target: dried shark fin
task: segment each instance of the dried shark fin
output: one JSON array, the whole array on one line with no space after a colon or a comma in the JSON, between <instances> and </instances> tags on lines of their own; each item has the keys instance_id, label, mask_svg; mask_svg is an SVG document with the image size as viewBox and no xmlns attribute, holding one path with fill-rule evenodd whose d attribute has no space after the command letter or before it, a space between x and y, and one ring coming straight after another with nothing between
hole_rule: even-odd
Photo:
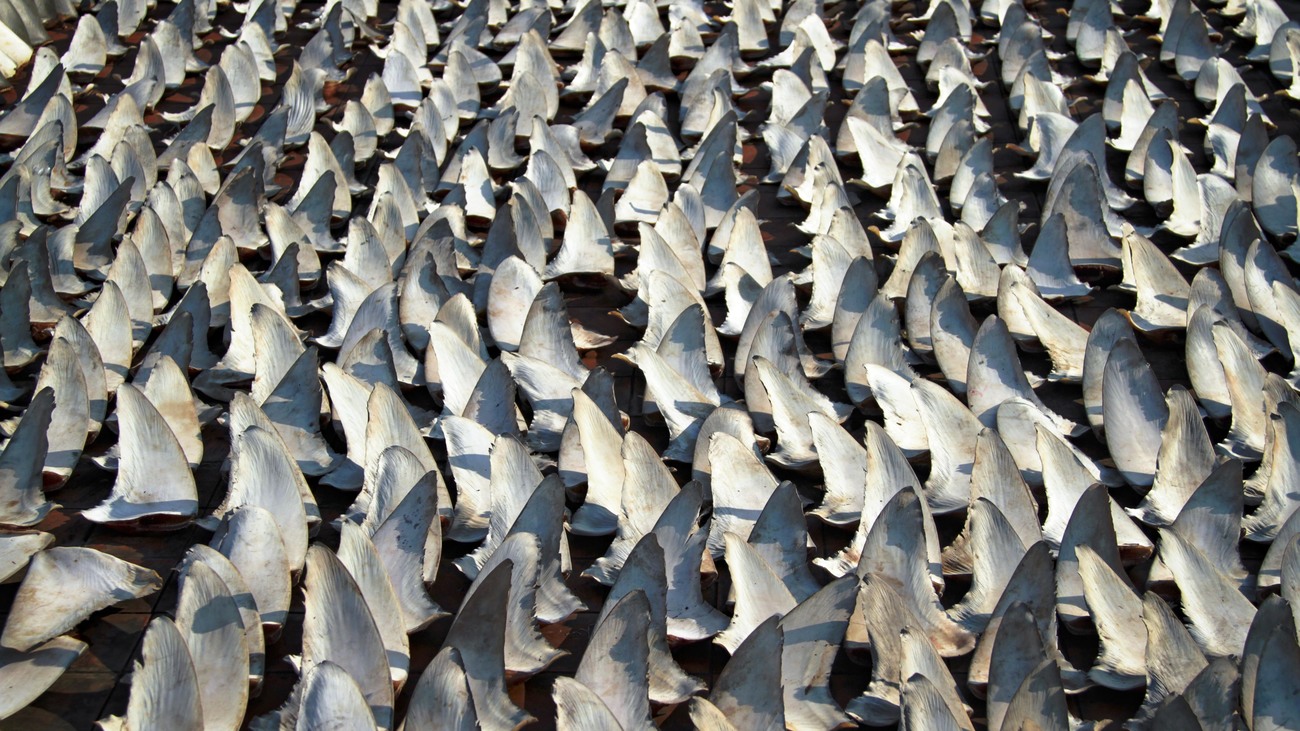
<instances>
[{"instance_id":1,"label":"dried shark fin","mask_svg":"<svg viewBox=\"0 0 1300 731\"><path fill-rule=\"evenodd\" d=\"M529 498L543 481L542 475L535 465L525 445L516 437L503 435L493 441L488 465L489 475L493 476L488 485L487 519L482 535L483 543L472 553L454 562L467 576L476 577L495 551L506 539L512 526Z\"/></svg>"},{"instance_id":2,"label":"dried shark fin","mask_svg":"<svg viewBox=\"0 0 1300 731\"><path fill-rule=\"evenodd\" d=\"M628 469L654 469L651 465L635 462L636 458L641 456L644 440L631 446L596 402L581 389L572 389L572 419L577 428L587 470L587 489L583 504L575 513L571 522L572 530L579 535L607 535L617 530L625 485L631 480L639 482L654 475L629 476Z\"/></svg>"},{"instance_id":3,"label":"dried shark fin","mask_svg":"<svg viewBox=\"0 0 1300 731\"><path fill-rule=\"evenodd\" d=\"M867 451L844 428L829 417L818 412L808 414L808 420L814 446L822 469L824 494L820 505L812 510L812 514L831 525L851 525L861 520L867 471Z\"/></svg>"},{"instance_id":4,"label":"dried shark fin","mask_svg":"<svg viewBox=\"0 0 1300 731\"><path fill-rule=\"evenodd\" d=\"M732 532L744 540L748 538L760 513L779 484L761 460L748 448L733 436L723 432L715 432L710 438L710 461L714 469L711 485L713 504L713 514L708 535L708 548L714 557L722 556L725 535Z\"/></svg>"},{"instance_id":5,"label":"dried shark fin","mask_svg":"<svg viewBox=\"0 0 1300 731\"><path fill-rule=\"evenodd\" d=\"M938 731L958 731L969 726L961 724L952 710L948 708L936 684L924 675L918 673L905 680L902 685L900 712L900 728L909 731L920 731L920 729L934 729Z\"/></svg>"},{"instance_id":6,"label":"dried shark fin","mask_svg":"<svg viewBox=\"0 0 1300 731\"><path fill-rule=\"evenodd\" d=\"M154 572L90 548L53 547L32 556L25 576L15 596L0 642L6 648L26 652L72 629L94 612L116 603L149 595L161 588L162 579Z\"/></svg>"},{"instance_id":7,"label":"dried shark fin","mask_svg":"<svg viewBox=\"0 0 1300 731\"><path fill-rule=\"evenodd\" d=\"M971 466L974 461L978 434L982 429L979 419L950 393L937 384L924 379L916 379L911 383L910 388L918 408L918 414L923 416L930 452L932 467L925 485L925 500L935 514L944 514L964 509L969 503ZM976 358L972 350L972 362Z\"/></svg>"},{"instance_id":8,"label":"dried shark fin","mask_svg":"<svg viewBox=\"0 0 1300 731\"><path fill-rule=\"evenodd\" d=\"M1130 225L1125 227L1122 240L1125 251L1126 278L1131 277L1136 288L1137 300L1136 306L1129 316L1135 327L1144 332L1152 332L1169 329L1181 329L1185 327L1187 315L1187 300L1190 294L1190 286L1173 264L1150 240L1138 233Z\"/></svg>"},{"instance_id":9,"label":"dried shark fin","mask_svg":"<svg viewBox=\"0 0 1300 731\"><path fill-rule=\"evenodd\" d=\"M624 477L617 511L616 537L606 554L586 573L602 583L611 584L627 554L643 535L651 532L660 515L678 492L676 480L663 464L653 447L639 434L630 431L623 439L621 457ZM590 490L586 501L580 511L590 504ZM577 522L576 513L571 525Z\"/></svg>"},{"instance_id":10,"label":"dried shark fin","mask_svg":"<svg viewBox=\"0 0 1300 731\"><path fill-rule=\"evenodd\" d=\"M1079 567L1078 548L1083 545L1092 550L1093 554L1120 576L1123 571L1113 516L1108 516L1108 495L1103 485L1092 485L1080 497L1061 536L1061 545L1057 553L1056 577L1057 612L1066 628L1072 632L1081 633L1087 630L1092 621L1092 615L1084 593L1084 579Z\"/></svg>"},{"instance_id":11,"label":"dried shark fin","mask_svg":"<svg viewBox=\"0 0 1300 731\"><path fill-rule=\"evenodd\" d=\"M87 644L69 636L59 636L26 651L20 651L0 646L0 683L9 689L0 705L0 718L9 718L26 707L53 686L69 667L86 650Z\"/></svg>"},{"instance_id":12,"label":"dried shark fin","mask_svg":"<svg viewBox=\"0 0 1300 731\"><path fill-rule=\"evenodd\" d=\"M1043 525L1044 538L1052 545L1059 546L1078 502L1089 488L1099 483L1096 477L1089 472L1063 440L1043 427L1037 426L1037 449L1043 462L1043 481L1047 491L1048 513ZM1109 510L1121 554L1127 561L1138 561L1152 554L1153 545L1116 502L1107 495Z\"/></svg>"},{"instance_id":13,"label":"dried shark fin","mask_svg":"<svg viewBox=\"0 0 1300 731\"><path fill-rule=\"evenodd\" d=\"M1101 651L1088 673L1091 680L1101 686L1117 690L1137 689L1146 683L1146 663L1145 650L1147 631L1142 619L1142 601L1127 580L1085 543L1076 548L1079 573L1091 617L1101 639Z\"/></svg>"},{"instance_id":14,"label":"dried shark fin","mask_svg":"<svg viewBox=\"0 0 1300 731\"><path fill-rule=\"evenodd\" d=\"M606 699L576 679L562 676L556 678L552 687L552 699L556 709L556 728L580 730L610 729L616 731L621 731L625 728L606 703Z\"/></svg>"},{"instance_id":15,"label":"dried shark fin","mask_svg":"<svg viewBox=\"0 0 1300 731\"><path fill-rule=\"evenodd\" d=\"M1161 432L1161 442L1157 456L1153 485L1137 508L1128 510L1130 514L1148 524L1164 525L1172 522L1200 484L1214 469L1215 458L1213 447L1194 399L1185 387L1175 385L1165 394L1166 406L1169 416Z\"/></svg>"},{"instance_id":16,"label":"dried shark fin","mask_svg":"<svg viewBox=\"0 0 1300 731\"><path fill-rule=\"evenodd\" d=\"M1226 390L1230 400L1232 420L1228 434L1218 447L1219 451L1244 460L1252 461L1261 457L1265 442L1268 415L1259 396L1264 390L1265 371L1243 341L1226 323L1218 322L1213 325L1212 336L1226 382Z\"/></svg>"},{"instance_id":17,"label":"dried shark fin","mask_svg":"<svg viewBox=\"0 0 1300 731\"><path fill-rule=\"evenodd\" d=\"M435 579L442 548L441 522L437 518L437 475L427 471L408 450L395 446L384 451L373 464L375 474L366 478L373 486L371 501L361 524L375 545L400 605L407 634L417 631L446 614L429 596L425 584Z\"/></svg>"},{"instance_id":18,"label":"dried shark fin","mask_svg":"<svg viewBox=\"0 0 1300 731\"><path fill-rule=\"evenodd\" d=\"M902 659L900 676L904 678L901 695L901 728L915 729L948 727L965 731L973 731L974 727L970 717L970 710L965 706L957 692L957 685L943 661L923 636L904 628L900 633L902 642ZM922 689L921 697L917 699L915 689Z\"/></svg>"},{"instance_id":19,"label":"dried shark fin","mask_svg":"<svg viewBox=\"0 0 1300 731\"><path fill-rule=\"evenodd\" d=\"M306 674L323 662L331 662L343 668L356 682L377 726L384 728L391 726L394 690L383 640L360 589L338 557L323 546L315 545L308 551L304 587L304 605L302 666Z\"/></svg>"},{"instance_id":20,"label":"dried shark fin","mask_svg":"<svg viewBox=\"0 0 1300 731\"><path fill-rule=\"evenodd\" d=\"M755 355L751 361L756 377L767 392L772 405L772 420L778 435L778 450L768 455L768 459L788 468L797 469L815 463L816 455L808 422L808 414L818 411L839 421L847 419L851 407L832 402L809 384L798 370L793 371L793 378L786 375L765 358Z\"/></svg>"},{"instance_id":21,"label":"dried shark fin","mask_svg":"<svg viewBox=\"0 0 1300 731\"><path fill-rule=\"evenodd\" d=\"M256 604L263 629L269 638L276 638L287 617L290 604L291 581L289 560L275 518L263 508L247 505L236 509L227 516L213 536L212 545L238 569Z\"/></svg>"},{"instance_id":22,"label":"dried shark fin","mask_svg":"<svg viewBox=\"0 0 1300 731\"><path fill-rule=\"evenodd\" d=\"M1060 673L1054 662L1049 659L1041 662L1024 680L1009 704L1004 719L1004 728L1038 728L1046 730L1065 731L1070 728L1072 720L1066 702L1066 693L1061 681Z\"/></svg>"},{"instance_id":23,"label":"dried shark fin","mask_svg":"<svg viewBox=\"0 0 1300 731\"><path fill-rule=\"evenodd\" d=\"M651 608L644 592L634 591L624 596L602 616L595 628L573 679L591 691L610 712L621 729L652 729L649 695L649 645L643 640L651 615Z\"/></svg>"},{"instance_id":24,"label":"dried shark fin","mask_svg":"<svg viewBox=\"0 0 1300 731\"><path fill-rule=\"evenodd\" d=\"M668 580L667 609L668 636L679 640L694 641L710 638L725 628L728 619L703 599L700 579L703 553L711 530L706 526L699 526L698 522L704 499L703 490L698 484L688 483L663 512L656 524L654 534L664 553L664 562Z\"/></svg>"},{"instance_id":25,"label":"dried shark fin","mask_svg":"<svg viewBox=\"0 0 1300 731\"><path fill-rule=\"evenodd\" d=\"M973 570L973 558L969 544L972 531L973 506L981 499L989 501L1009 524L1019 538L1022 546L1027 546L1042 538L1042 531L1038 519L1038 506L1010 453L998 432L985 428L978 436L971 480L971 509L968 513L967 522L961 533L942 553L944 575L961 575Z\"/></svg>"},{"instance_id":26,"label":"dried shark fin","mask_svg":"<svg viewBox=\"0 0 1300 731\"><path fill-rule=\"evenodd\" d=\"M815 563L837 577L853 571L859 560L868 535L876 523L882 510L899 490L909 488L921 492L921 484L904 454L883 429L873 422L867 421L865 438L866 460L862 504L863 508L857 529L849 545L833 557L813 559ZM931 581L937 586L942 585L943 577L939 559L940 543L928 503L922 506L927 556Z\"/></svg>"},{"instance_id":27,"label":"dried shark fin","mask_svg":"<svg viewBox=\"0 0 1300 731\"><path fill-rule=\"evenodd\" d=\"M1088 336L1082 367L1083 398L1089 421L1095 434L1100 437L1104 435L1104 417L1103 408L1104 378L1106 363L1119 341L1125 340L1137 345L1131 324L1119 311L1110 309L1100 316Z\"/></svg>"},{"instance_id":28,"label":"dried shark fin","mask_svg":"<svg viewBox=\"0 0 1300 731\"><path fill-rule=\"evenodd\" d=\"M971 409L985 426L996 427L996 408L1006 399L1016 397L1023 398L1036 405L1063 436L1074 436L1082 432L1082 427L1057 414L1043 403L1033 391L1025 375L1008 329L1002 320L996 316L986 319L975 336L967 369L967 388Z\"/></svg>"},{"instance_id":29,"label":"dried shark fin","mask_svg":"<svg viewBox=\"0 0 1300 731\"><path fill-rule=\"evenodd\" d=\"M421 674L410 699L406 715L401 728L442 728L451 731L473 731L479 727L468 676L460 653L455 646L446 646L438 653Z\"/></svg>"},{"instance_id":30,"label":"dried shark fin","mask_svg":"<svg viewBox=\"0 0 1300 731\"><path fill-rule=\"evenodd\" d=\"M1230 417L1232 413L1231 398L1223 365L1219 357L1213 333L1215 322L1221 319L1209 305L1203 304L1195 309L1189 318L1184 352L1190 383L1200 405L1210 418L1218 420Z\"/></svg>"},{"instance_id":31,"label":"dried shark fin","mask_svg":"<svg viewBox=\"0 0 1300 731\"><path fill-rule=\"evenodd\" d=\"M1169 529L1182 535L1199 548L1227 576L1238 583L1244 591L1252 591L1252 581L1240 558L1239 545L1242 529L1243 496L1242 481L1242 467L1239 460L1229 459L1216 466L1188 498ZM1149 570L1146 584L1152 588L1163 589L1173 578L1162 561L1158 559Z\"/></svg>"},{"instance_id":32,"label":"dried shark fin","mask_svg":"<svg viewBox=\"0 0 1300 731\"><path fill-rule=\"evenodd\" d=\"M300 469L305 475L318 476L327 474L333 470L340 460L320 433L320 417L322 398L321 378L318 374L318 353L314 347L304 351L296 358L261 404L262 410L291 453Z\"/></svg>"},{"instance_id":33,"label":"dried shark fin","mask_svg":"<svg viewBox=\"0 0 1300 731\"><path fill-rule=\"evenodd\" d=\"M265 641L261 619L253 594L238 568L224 555L212 547L197 543L188 550L180 568L182 577L188 573L190 564L202 563L215 572L227 588L239 611L244 632L244 645L248 651L248 681L251 695L258 695L262 688L265 666Z\"/></svg>"},{"instance_id":34,"label":"dried shark fin","mask_svg":"<svg viewBox=\"0 0 1300 731\"><path fill-rule=\"evenodd\" d=\"M1003 615L1001 639L993 649L985 695L987 719L989 728L1006 728L1004 720L1011 711L1011 707L1025 681L1035 674L1040 664L1045 663L1046 650L1033 614L1025 603L1016 603L1007 608Z\"/></svg>"},{"instance_id":35,"label":"dried shark fin","mask_svg":"<svg viewBox=\"0 0 1300 731\"><path fill-rule=\"evenodd\" d=\"M968 363L979 325L971 314L966 296L955 279L948 277L935 295L928 317L928 323L934 358L954 392L958 395L965 395L967 387Z\"/></svg>"},{"instance_id":36,"label":"dried shark fin","mask_svg":"<svg viewBox=\"0 0 1300 731\"><path fill-rule=\"evenodd\" d=\"M309 495L304 478L284 448L283 443L272 432L258 426L250 426L232 438L230 484L226 497L211 517L199 522L214 527L225 516L241 506L250 505L266 509L274 518L283 539L291 571L300 571L308 549L309 515L303 492Z\"/></svg>"},{"instance_id":37,"label":"dried shark fin","mask_svg":"<svg viewBox=\"0 0 1300 731\"><path fill-rule=\"evenodd\" d=\"M363 528L353 523L344 522L341 529L341 538L337 556L352 578L361 594L378 631L385 649L391 681L396 691L403 686L408 676L410 660L410 650L405 621L398 598L378 550Z\"/></svg>"},{"instance_id":38,"label":"dried shark fin","mask_svg":"<svg viewBox=\"0 0 1300 731\"><path fill-rule=\"evenodd\" d=\"M757 731L774 731L785 727L780 663L772 660L781 656L784 641L778 618L771 617L756 628L740 646L719 675L707 702L736 728L753 729Z\"/></svg>"},{"instance_id":39,"label":"dried shark fin","mask_svg":"<svg viewBox=\"0 0 1300 731\"><path fill-rule=\"evenodd\" d=\"M46 433L48 443L43 466L44 481L47 488L57 487L68 479L79 460L88 435L89 425L89 402L85 378L78 356L68 341L56 339L51 344L47 358L36 381L35 390L38 394L47 387L54 391L54 407Z\"/></svg>"},{"instance_id":40,"label":"dried shark fin","mask_svg":"<svg viewBox=\"0 0 1300 731\"><path fill-rule=\"evenodd\" d=\"M852 577L843 577L830 583L803 601L782 618L779 625L786 639L782 648L782 686L786 719L793 724L807 723L823 727L831 727L848 721L839 705L831 696L829 685L832 662L843 640L859 587L859 581Z\"/></svg>"},{"instance_id":41,"label":"dried shark fin","mask_svg":"<svg viewBox=\"0 0 1300 731\"><path fill-rule=\"evenodd\" d=\"M919 497L914 489L904 489L896 493L883 508L864 544L856 573L860 578L883 577L901 590L900 596L912 610L922 629L941 655L948 657L964 655L975 646L975 637L945 616L930 581L925 559L923 517Z\"/></svg>"},{"instance_id":42,"label":"dried shark fin","mask_svg":"<svg viewBox=\"0 0 1300 731\"><path fill-rule=\"evenodd\" d=\"M1139 488L1150 487L1154 482L1162 432L1169 417L1162 390L1151 368L1140 351L1131 341L1119 340L1107 359L1103 378L1102 405L1103 420L1108 426L1106 441L1111 455L1124 478L1129 484Z\"/></svg>"},{"instance_id":43,"label":"dried shark fin","mask_svg":"<svg viewBox=\"0 0 1300 731\"><path fill-rule=\"evenodd\" d=\"M948 611L949 616L969 631L981 631L986 624L1027 547L1014 528L994 503L982 497L973 502L968 515L969 540L967 544L971 563L971 587L960 603Z\"/></svg>"},{"instance_id":44,"label":"dried shark fin","mask_svg":"<svg viewBox=\"0 0 1300 731\"><path fill-rule=\"evenodd\" d=\"M204 728L205 720L201 704L199 681L186 639L171 618L160 616L151 620L144 634L140 660L135 662L130 692L125 713L122 717L109 716L98 723L106 729L122 729L164 723L181 731L197 731Z\"/></svg>"},{"instance_id":45,"label":"dried shark fin","mask_svg":"<svg viewBox=\"0 0 1300 731\"><path fill-rule=\"evenodd\" d=\"M1142 616L1147 635L1145 646L1146 668L1146 694L1142 705L1133 717L1136 724L1149 722L1167 697L1177 697L1208 663L1186 629L1166 603L1155 594L1149 592L1143 597Z\"/></svg>"},{"instance_id":46,"label":"dried shark fin","mask_svg":"<svg viewBox=\"0 0 1300 731\"><path fill-rule=\"evenodd\" d=\"M1010 615L1023 609L1031 614L1047 658L1054 659L1061 671L1067 686L1082 687L1085 680L1082 673L1075 672L1062 655L1057 644L1057 627L1050 555L1046 542L1039 542L1030 547L1013 574L972 656L967 684L977 697L987 695L992 674L992 657L1001 641L1005 640L1016 624L1008 620Z\"/></svg>"},{"instance_id":47,"label":"dried shark fin","mask_svg":"<svg viewBox=\"0 0 1300 731\"><path fill-rule=\"evenodd\" d=\"M714 638L715 643L734 653L737 648L759 624L771 617L782 617L798 603L762 555L734 533L726 533L725 537L726 545L726 561L733 577L736 606L729 627Z\"/></svg>"},{"instance_id":48,"label":"dried shark fin","mask_svg":"<svg viewBox=\"0 0 1300 731\"><path fill-rule=\"evenodd\" d=\"M869 645L872 676L867 689L849 702L845 710L853 719L870 724L881 726L899 721L902 654L902 630L919 631L919 622L887 581L869 579L860 585L856 602L846 633L845 646L852 652L862 650Z\"/></svg>"},{"instance_id":49,"label":"dried shark fin","mask_svg":"<svg viewBox=\"0 0 1300 731\"><path fill-rule=\"evenodd\" d=\"M1181 593L1184 612L1188 618L1190 631L1197 642L1209 657L1241 656L1249 626L1257 610L1241 593L1235 584L1207 559L1204 553L1174 530L1164 528L1161 532L1161 557L1172 573Z\"/></svg>"},{"instance_id":50,"label":"dried shark fin","mask_svg":"<svg viewBox=\"0 0 1300 731\"><path fill-rule=\"evenodd\" d=\"M117 392L120 430L118 475L111 494L103 503L82 513L90 521L120 527L129 526L136 529L173 530L186 526L198 513L197 488L184 452L164 417L145 395L129 384L124 384ZM186 397L185 402L192 410L192 401Z\"/></svg>"},{"instance_id":51,"label":"dried shark fin","mask_svg":"<svg viewBox=\"0 0 1300 731\"><path fill-rule=\"evenodd\" d=\"M506 537L483 566L483 571L468 590L466 603L495 566L508 562L513 566L506 616L504 655L505 668L516 677L529 677L541 671L567 653L551 646L536 628L537 617L536 600L540 577L540 547L534 534L518 533Z\"/></svg>"},{"instance_id":52,"label":"dried shark fin","mask_svg":"<svg viewBox=\"0 0 1300 731\"><path fill-rule=\"evenodd\" d=\"M54 506L46 500L43 493L44 481L42 472L48 447L47 434L55 404L55 392L49 387L40 390L27 407L0 455L0 504L5 507L0 513L0 522L7 526L31 526L40 523Z\"/></svg>"},{"instance_id":53,"label":"dried shark fin","mask_svg":"<svg viewBox=\"0 0 1300 731\"><path fill-rule=\"evenodd\" d=\"M301 702L297 710L297 728L318 728L331 725L347 728L365 728L375 723L375 716L355 679L339 665L330 661L322 661L306 671L301 681Z\"/></svg>"},{"instance_id":54,"label":"dried shark fin","mask_svg":"<svg viewBox=\"0 0 1300 731\"><path fill-rule=\"evenodd\" d=\"M565 585L564 576L570 567L569 549L563 521L565 513L563 485L552 476L542 480L532 492L514 519L507 538L518 534L529 535L538 541L540 559L538 580L537 617L542 623L556 623L583 609L584 605Z\"/></svg>"},{"instance_id":55,"label":"dried shark fin","mask_svg":"<svg viewBox=\"0 0 1300 731\"><path fill-rule=\"evenodd\" d=\"M685 673L674 660L669 649L667 632L669 584L665 554L655 534L647 534L632 548L618 578L611 587L601 613L607 613L619 599L633 592L641 592L647 597L649 620L644 630L649 650L649 696L654 703L680 703L705 688L701 682ZM678 584L674 607L682 607L680 596L692 593L690 587ZM693 575L681 570L675 577L687 578ZM721 626L726 624L726 619L718 612L717 617ZM699 580L695 578L694 594L699 595ZM697 565L692 571L697 578L700 569ZM677 502L676 506L691 507L685 502ZM675 565L670 568L676 572L680 565ZM710 606L703 606L716 613ZM698 487L694 496L698 498Z\"/></svg>"},{"instance_id":56,"label":"dried shark fin","mask_svg":"<svg viewBox=\"0 0 1300 731\"><path fill-rule=\"evenodd\" d=\"M1020 312L1040 345L1047 350L1052 363L1052 371L1047 375L1048 380L1069 383L1081 382L1087 357L1088 331L1050 305L1025 282L1011 280L1009 284L1009 292L1015 299L1020 308Z\"/></svg>"},{"instance_id":57,"label":"dried shark fin","mask_svg":"<svg viewBox=\"0 0 1300 731\"><path fill-rule=\"evenodd\" d=\"M194 668L205 727L209 724L224 728L236 727L244 715L249 695L248 683L250 654L240 609L230 589L217 573L205 563L195 562L187 565L180 581L180 592L176 610L176 626L189 649Z\"/></svg>"}]
</instances>

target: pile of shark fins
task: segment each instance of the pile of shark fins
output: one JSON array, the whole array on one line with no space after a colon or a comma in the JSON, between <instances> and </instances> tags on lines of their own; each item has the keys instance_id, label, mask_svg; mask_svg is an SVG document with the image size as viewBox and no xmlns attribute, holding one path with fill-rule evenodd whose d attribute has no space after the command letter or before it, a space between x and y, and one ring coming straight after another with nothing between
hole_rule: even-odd
<instances>
[{"instance_id":1,"label":"pile of shark fins","mask_svg":"<svg viewBox=\"0 0 1300 731\"><path fill-rule=\"evenodd\" d=\"M82 659L96 614L174 588L144 627L126 693L97 721L103 729L489 729L821 731L855 727L1069 731L1090 726L1087 699L1119 697L1124 729L1300 729L1300 288L1290 270L1300 259L1300 164L1289 101L1300 95L1300 24L1278 0L1159 0L1134 16L1117 2L733 0L465 0L246 0L0 0L0 582L11 583L0 638L0 721L21 715ZM76 540L70 521L122 547L151 532L196 535L169 576ZM720 660L706 677L682 657L684 645L706 646ZM583 644L557 642L581 613L592 619ZM266 680L289 664L293 690L272 698ZM606 319L588 316L587 296L618 301ZM1099 295L1123 305L1079 317ZM1170 352L1187 376L1169 378Z\"/></svg>"}]
</instances>

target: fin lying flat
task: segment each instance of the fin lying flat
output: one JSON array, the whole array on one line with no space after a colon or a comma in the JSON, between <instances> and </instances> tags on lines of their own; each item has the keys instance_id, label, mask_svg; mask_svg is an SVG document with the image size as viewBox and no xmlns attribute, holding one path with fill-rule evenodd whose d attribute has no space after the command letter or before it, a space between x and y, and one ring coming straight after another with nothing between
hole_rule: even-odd
<instances>
[{"instance_id":1,"label":"fin lying flat","mask_svg":"<svg viewBox=\"0 0 1300 731\"><path fill-rule=\"evenodd\" d=\"M16 595L0 641L4 647L26 652L70 630L95 611L119 602L148 595L160 589L163 582L155 572L88 548L54 547L37 554L30 561L26 575Z\"/></svg>"},{"instance_id":2,"label":"fin lying flat","mask_svg":"<svg viewBox=\"0 0 1300 731\"><path fill-rule=\"evenodd\" d=\"M38 531L0 532L0 582L7 582L16 574L25 568L32 556L43 550L53 542L53 535Z\"/></svg>"},{"instance_id":3,"label":"fin lying flat","mask_svg":"<svg viewBox=\"0 0 1300 731\"><path fill-rule=\"evenodd\" d=\"M7 689L0 706L0 719L8 718L22 709L41 695L59 679L67 669L87 648L87 643L69 636L59 636L24 651L15 650L5 646L0 646L0 687ZM199 727L180 724L177 728L197 729ZM168 676L171 681L175 676Z\"/></svg>"}]
</instances>

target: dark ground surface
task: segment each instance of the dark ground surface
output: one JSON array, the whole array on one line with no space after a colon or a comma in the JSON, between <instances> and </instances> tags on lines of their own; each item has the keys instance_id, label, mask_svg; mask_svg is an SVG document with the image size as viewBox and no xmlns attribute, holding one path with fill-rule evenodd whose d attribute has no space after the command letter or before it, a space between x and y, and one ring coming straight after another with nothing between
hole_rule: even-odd
<instances>
[{"instance_id":1,"label":"dark ground surface","mask_svg":"<svg viewBox=\"0 0 1300 731\"><path fill-rule=\"evenodd\" d=\"M209 541L209 533L196 527L161 535L134 535L96 526L78 514L104 499L113 479L84 460L68 484L50 497L61 505L37 528L55 535L55 546L86 545L156 570L168 580L160 593L100 611L75 631L90 648L53 687L28 708L0 724L0 729L89 729L99 718L126 711L129 673L144 629L154 613L171 613L177 599L174 568L191 544ZM570 536L574 568L568 584L589 608L564 623L543 628L546 638L570 653L543 673L511 689L515 701L541 720L534 728L553 727L550 688L553 677L575 671L606 590L579 573L605 552L609 540ZM630 347L640 335L609 313L629 299L621 291L566 292L571 317L593 331L619 336L615 344L583 355L588 365L602 365L614 373L619 406L632 417L632 426L661 448L666 442L666 430L641 418L640 405L643 386L633 367L610 357ZM1033 164L1006 146L1024 144L999 87L995 54L973 66L980 79L992 82L982 96L991 113L1000 191L1026 204L1021 223L1032 224L1024 236L1027 249L1034 239L1044 186L1017 181L1012 174ZM296 592L294 609L278 641L267 645L266 681L260 696L251 700L247 719L280 706L297 679L284 657L300 652L302 592ZM770 251L788 265L803 265L793 249L808 242L793 226L804 219L804 211L776 203L776 185L760 185L762 230ZM1199 128L1185 123L1208 112L1169 68L1144 60L1148 78L1178 102L1186 146L1198 171L1207 170ZM205 457L197 475L201 505L212 509L225 492L226 433L216 425L205 428ZM1141 701L1141 694L1094 689L1071 698L1071 712L1085 719L1111 720L1127 718ZM340 119L345 100L359 97L367 75L382 68L382 61L358 45L349 80L326 88L331 109L316 127L329 139L334 135L324 121ZM411 637L411 676L397 702L400 719L420 671L434 657L451 622L448 618ZM1142 348L1164 386L1187 382L1180 339L1156 343L1145 339ZM448 542L432 596L442 607L456 608L469 583L449 562L473 548ZM1088 303L1062 305L1061 310L1088 328L1107 307L1130 307L1131 296L1106 289L1119 281L1112 274ZM722 649L702 642L673 652L683 669L710 682L728 657ZM1067 3L1054 0L1030 5L1030 11L1055 37L1050 50L1073 53L1065 38ZM842 703L861 692L869 680L869 670L840 654L831 685ZM751 90L738 103L750 116L741 123L755 133L765 116L768 95L760 86L771 72L757 71L742 81ZM314 486L325 522L317 539L334 546L339 538L328 523L350 504L355 495ZM1155 58L1159 46L1152 36L1159 28L1132 18L1117 19L1135 52ZM1077 120L1100 110L1103 87L1082 80L1067 90ZM1278 132L1296 136L1300 125L1294 102L1272 95L1263 103ZM1048 404L1070 419L1083 418L1077 387L1047 386L1040 393ZM807 521L818 555L832 555L846 544L852 533ZM751 187L768 171L768 158L759 135L745 143L743 170ZM116 92L134 64L136 36L127 55L113 63L94 82L99 91ZM924 86L921 69L905 54L896 58L924 110L934 103L937 94ZM291 60L312 32L291 28L277 57L280 84L287 78ZM1094 637L1071 637L1062 629L1063 648L1070 660L1086 668L1096 650ZM157 112L185 109L197 98L202 76L191 75L182 88L169 94ZM278 85L263 84L262 102L236 138L250 136L279 98ZM1281 88L1264 68L1243 68L1242 74L1255 95L1264 96ZM836 38L846 39L855 5L829 6L827 23ZM284 200L292 193L304 152L290 152L278 178ZM846 106L835 91L825 119L833 140ZM778 477L794 479L806 496L817 496L817 479L773 469ZM689 728L684 707L661 711L665 728ZM104 105L97 96L80 96L77 115L84 122ZM1237 64L1249 46L1227 32L1225 57ZM704 594L715 603L727 593L725 565ZM155 113L147 117L157 143L176 131ZM226 41L214 33L197 56L214 62ZM856 209L867 224L884 202L865 195ZM0 587L0 622L11 604L16 584ZM941 536L949 539L962 528L960 518L940 521ZM51 29L58 51L64 51L72 25ZM236 29L241 16L225 7L217 24ZM896 18L919 14L925 8L911 1L897 7ZM1084 72L1068 60L1055 63L1059 73L1076 78ZM1046 359L1024 355L1025 367L1046 374ZM726 393L742 397L728 366L722 385ZM958 601L965 587L950 581L944 605ZM842 389L834 372L819 386L833 396ZM1155 215L1141 203L1129 217L1154 223ZM1126 0L1122 7L1132 15L1146 9L1145 0ZM964 658L949 662L964 692ZM814 352L829 353L825 336L809 336ZM310 18L320 6L303 3L294 21ZM1102 451L1089 433L1078 444L1088 452ZM1136 504L1137 495L1122 489L1115 496L1124 505ZM1183 242L1157 236L1155 240L1168 253ZM856 413L845 426L860 436L863 416ZM356 171L361 182L374 183L374 166ZM924 141L925 119L920 118L911 139ZM172 6L162 2L149 17L164 18ZM1282 2L1291 17L1300 17L1300 3ZM978 319L992 311L992 302L972 308ZM975 47L992 29L977 24ZM598 195L599 177L579 183ZM713 303L713 322L722 322L721 303ZM395 4L381 6L381 22L394 12ZM401 140L390 134L383 147L393 149ZM2 92L7 105L18 97L13 89ZM1210 23L1224 29L1224 19L1210 14ZM877 260L889 249L876 239ZM217 159L230 159L239 150L233 146ZM845 166L845 178L855 174L856 161ZM983 703L967 698L980 718ZM1245 554L1247 565L1258 563L1259 554ZM1111 154L1110 166L1122 165L1122 156ZM560 121L579 110L564 106ZM433 442L434 455L446 456L440 443ZM369 201L361 196L354 201L358 211ZM267 262L251 262L249 267L260 271ZM26 88L22 72L14 87ZM723 340L730 357L735 344ZM107 447L107 434L95 447ZM1267 361L1272 371L1284 364ZM677 470L684 481L690 470ZM926 465L916 466L923 479Z\"/></svg>"}]
</instances>

